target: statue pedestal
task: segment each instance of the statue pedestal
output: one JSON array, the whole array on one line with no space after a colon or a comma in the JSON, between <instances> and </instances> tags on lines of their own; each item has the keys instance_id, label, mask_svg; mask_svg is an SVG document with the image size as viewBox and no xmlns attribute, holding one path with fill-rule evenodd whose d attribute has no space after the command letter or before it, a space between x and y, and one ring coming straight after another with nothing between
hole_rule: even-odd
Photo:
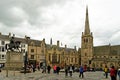
<instances>
[{"instance_id":1,"label":"statue pedestal","mask_svg":"<svg viewBox=\"0 0 120 80\"><path fill-rule=\"evenodd\" d=\"M23 66L24 65L23 54L21 52L9 51L6 53L6 61L5 68L9 70L20 70Z\"/></svg>"}]
</instances>

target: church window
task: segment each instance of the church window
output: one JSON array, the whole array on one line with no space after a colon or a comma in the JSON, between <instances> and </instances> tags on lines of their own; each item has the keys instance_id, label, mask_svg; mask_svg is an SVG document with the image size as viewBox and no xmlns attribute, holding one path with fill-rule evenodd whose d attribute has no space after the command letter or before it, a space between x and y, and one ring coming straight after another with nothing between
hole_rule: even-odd
<instances>
[{"instance_id":1,"label":"church window","mask_svg":"<svg viewBox=\"0 0 120 80\"><path fill-rule=\"evenodd\" d=\"M88 43L88 39L86 39L86 43Z\"/></svg>"},{"instance_id":2,"label":"church window","mask_svg":"<svg viewBox=\"0 0 120 80\"><path fill-rule=\"evenodd\" d=\"M52 56L52 63L57 63L57 54L55 52Z\"/></svg>"},{"instance_id":3,"label":"church window","mask_svg":"<svg viewBox=\"0 0 120 80\"><path fill-rule=\"evenodd\" d=\"M86 42L84 38L84 44Z\"/></svg>"}]
</instances>

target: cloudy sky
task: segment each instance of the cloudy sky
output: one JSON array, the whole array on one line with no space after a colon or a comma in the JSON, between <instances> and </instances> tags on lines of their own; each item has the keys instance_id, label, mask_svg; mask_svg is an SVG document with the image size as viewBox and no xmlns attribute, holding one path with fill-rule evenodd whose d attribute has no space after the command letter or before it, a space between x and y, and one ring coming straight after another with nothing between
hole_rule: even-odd
<instances>
[{"instance_id":1,"label":"cloudy sky","mask_svg":"<svg viewBox=\"0 0 120 80\"><path fill-rule=\"evenodd\" d=\"M119 11L120 5L120 0L0 0L0 32L3 34L9 34L9 32L19 37L23 37L26 35L32 38L33 39L41 40L44 38L49 45L51 37L53 41L53 44L56 44L57 40L59 40L63 47L66 43L68 47L75 47L73 46L81 47L81 35L84 30L85 17L86 5L88 5L89 13L90 28L93 33L94 41L94 46L108 45L110 43L113 45L120 45L120 9Z\"/></svg>"}]
</instances>

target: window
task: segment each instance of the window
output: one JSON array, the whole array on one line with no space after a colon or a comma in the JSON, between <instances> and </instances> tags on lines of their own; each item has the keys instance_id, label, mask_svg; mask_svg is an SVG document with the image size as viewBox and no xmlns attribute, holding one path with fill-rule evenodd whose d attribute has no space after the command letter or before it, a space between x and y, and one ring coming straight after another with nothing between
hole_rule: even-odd
<instances>
[{"instance_id":1,"label":"window","mask_svg":"<svg viewBox=\"0 0 120 80\"><path fill-rule=\"evenodd\" d=\"M87 56L87 53L85 53L85 56Z\"/></svg>"},{"instance_id":2,"label":"window","mask_svg":"<svg viewBox=\"0 0 120 80\"><path fill-rule=\"evenodd\" d=\"M52 56L52 63L57 63L57 54L55 52Z\"/></svg>"},{"instance_id":3,"label":"window","mask_svg":"<svg viewBox=\"0 0 120 80\"><path fill-rule=\"evenodd\" d=\"M34 59L34 55L31 55L31 59Z\"/></svg>"},{"instance_id":4,"label":"window","mask_svg":"<svg viewBox=\"0 0 120 80\"><path fill-rule=\"evenodd\" d=\"M75 62L77 62L77 58L75 58Z\"/></svg>"},{"instance_id":5,"label":"window","mask_svg":"<svg viewBox=\"0 0 120 80\"><path fill-rule=\"evenodd\" d=\"M31 49L31 52L34 52L34 49Z\"/></svg>"},{"instance_id":6,"label":"window","mask_svg":"<svg viewBox=\"0 0 120 80\"><path fill-rule=\"evenodd\" d=\"M73 62L73 58L71 58L71 62Z\"/></svg>"},{"instance_id":7,"label":"window","mask_svg":"<svg viewBox=\"0 0 120 80\"><path fill-rule=\"evenodd\" d=\"M117 56L114 58L119 58Z\"/></svg>"}]
</instances>

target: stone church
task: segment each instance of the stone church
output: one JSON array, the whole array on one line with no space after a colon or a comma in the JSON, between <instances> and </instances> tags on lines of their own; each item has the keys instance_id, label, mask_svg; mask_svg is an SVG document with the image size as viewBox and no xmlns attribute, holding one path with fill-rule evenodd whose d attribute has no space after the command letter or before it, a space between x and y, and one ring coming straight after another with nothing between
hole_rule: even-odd
<instances>
[{"instance_id":1,"label":"stone church","mask_svg":"<svg viewBox=\"0 0 120 80\"><path fill-rule=\"evenodd\" d=\"M89 20L88 11L88 7L86 8L86 12L85 27L84 32L82 32L81 43L81 48L79 49L81 61L81 65L85 65L92 68L104 68L105 64L106 65L109 67L111 67L113 65L116 67L120 67L120 45L111 45L111 44L99 46L94 46L93 42L94 38L92 32L90 30Z\"/></svg>"}]
</instances>

